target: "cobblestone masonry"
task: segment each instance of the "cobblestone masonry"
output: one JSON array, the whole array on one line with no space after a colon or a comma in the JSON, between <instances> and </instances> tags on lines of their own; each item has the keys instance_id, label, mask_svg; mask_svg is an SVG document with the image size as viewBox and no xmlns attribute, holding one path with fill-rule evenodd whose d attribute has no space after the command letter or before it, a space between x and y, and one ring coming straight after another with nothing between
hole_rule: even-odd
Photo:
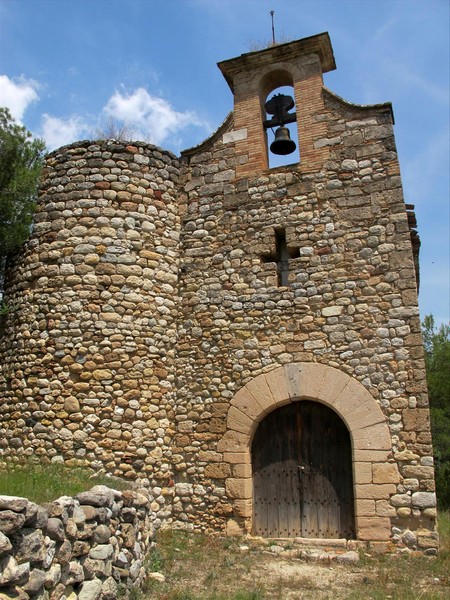
<instances>
[{"instance_id":1,"label":"cobblestone masonry","mask_svg":"<svg viewBox=\"0 0 450 600\"><path fill-rule=\"evenodd\" d=\"M4 452L35 454L72 463L85 463L111 473L160 485L173 492L173 517L186 526L209 530L226 529L231 533L252 531L251 439L259 421L275 407L303 397L327 403L344 419L352 437L358 539L385 545L392 541L431 553L436 551L434 478L431 439L413 253L394 139L391 105L363 107L350 104L323 87L322 73L335 67L327 33L226 61L219 65L235 95L235 108L218 130L200 146L183 152L180 159L152 145L81 142L59 150L48 156L34 233L9 276L7 299L16 309L7 316L1 343L1 442ZM273 88L291 82L296 99L301 163L268 170L260 103ZM291 257L287 284L279 285L276 264L267 259L276 252L276 233L282 231Z\"/></svg>"},{"instance_id":2,"label":"cobblestone masonry","mask_svg":"<svg viewBox=\"0 0 450 600\"><path fill-rule=\"evenodd\" d=\"M144 565L144 559L153 542L156 529L162 522L153 509L156 503L147 490L118 492L105 486L95 486L91 491L78 494L75 498L64 496L45 506L40 506L22 497L0 496L0 598L40 598L44 600L66 598L85 600L112 600L132 586L140 587L147 575ZM155 490L157 495L162 490Z\"/></svg>"},{"instance_id":3,"label":"cobblestone masonry","mask_svg":"<svg viewBox=\"0 0 450 600\"><path fill-rule=\"evenodd\" d=\"M36 218L34 234L17 269L15 281L11 289L11 303L17 307L10 319L13 343L6 342L4 372L7 388L2 404L2 417L16 422L7 434L7 445L14 450L24 447L25 452L52 458L61 454L68 463L87 460L92 466L134 477L138 473L164 483L170 476L170 434L174 419L174 362L175 356L179 219L176 201L177 161L174 156L145 145L127 146L112 143L94 144L85 142L52 154L47 161L42 188L42 199Z\"/></svg>"}]
</instances>

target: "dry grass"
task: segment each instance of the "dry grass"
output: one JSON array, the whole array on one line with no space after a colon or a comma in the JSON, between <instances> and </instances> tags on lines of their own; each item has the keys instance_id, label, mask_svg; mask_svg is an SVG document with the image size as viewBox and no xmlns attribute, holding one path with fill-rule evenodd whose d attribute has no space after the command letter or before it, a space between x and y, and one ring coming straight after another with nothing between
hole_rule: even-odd
<instances>
[{"instance_id":1,"label":"dry grass","mask_svg":"<svg viewBox=\"0 0 450 600\"><path fill-rule=\"evenodd\" d=\"M172 531L160 532L157 546L148 559L148 570L162 572L167 580L163 583L149 581L143 595L146 600L363 600L441 600L450 598L450 517L448 513L442 515L440 520L441 550L438 558L429 558L422 556L384 556L378 557L362 556L359 564L355 566L346 566L334 563L329 564L309 563L295 558L283 558L269 553L266 546L235 539ZM245 543L248 549L244 550L239 547Z\"/></svg>"}]
</instances>

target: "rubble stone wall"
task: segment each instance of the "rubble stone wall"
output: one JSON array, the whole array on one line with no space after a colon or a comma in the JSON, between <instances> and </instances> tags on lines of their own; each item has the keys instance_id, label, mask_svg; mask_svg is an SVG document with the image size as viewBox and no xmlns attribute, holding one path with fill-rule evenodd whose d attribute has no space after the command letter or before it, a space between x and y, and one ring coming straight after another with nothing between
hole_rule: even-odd
<instances>
[{"instance_id":1,"label":"rubble stone wall","mask_svg":"<svg viewBox=\"0 0 450 600\"><path fill-rule=\"evenodd\" d=\"M420 530L421 548L436 548L433 461L414 263L393 132L391 111L388 106L366 108L350 105L324 89L321 109L314 108L313 119L326 124L326 134L311 143L327 151L327 157L320 169L305 168L302 162L236 179L236 157L245 162L245 155L232 149L240 143L230 121L221 138L183 157L182 177L186 178L181 245L180 294L183 298L180 315L177 369L178 409L186 415L178 423L173 446L174 468L188 474L192 492L174 503L174 516L204 513L204 503L195 504L195 485L208 490L202 501L209 504L205 517L213 528L228 522L231 531L251 531L251 467L248 463L251 439L242 434L251 421L248 415L230 410L243 387L281 367L315 363L332 368L361 384L381 409L390 440L389 449L373 447L361 461L383 460L388 466L378 471L369 465L363 472L356 468L358 492L356 509L359 539L386 540L386 528L397 542L405 531ZM279 285L275 260L266 260L275 254L276 231L284 230L291 257L288 284ZM258 389L253 396L261 405L265 390Z\"/></svg>"},{"instance_id":2,"label":"rubble stone wall","mask_svg":"<svg viewBox=\"0 0 450 600\"><path fill-rule=\"evenodd\" d=\"M64 496L44 507L20 497L0 496L0 598L50 598L54 600L64 597L83 600L114 600L121 592L141 585L146 575L143 562L153 542L156 530L161 523L151 506L152 497L147 490L119 492L104 486L95 486L91 491L79 493L75 498Z\"/></svg>"}]
</instances>

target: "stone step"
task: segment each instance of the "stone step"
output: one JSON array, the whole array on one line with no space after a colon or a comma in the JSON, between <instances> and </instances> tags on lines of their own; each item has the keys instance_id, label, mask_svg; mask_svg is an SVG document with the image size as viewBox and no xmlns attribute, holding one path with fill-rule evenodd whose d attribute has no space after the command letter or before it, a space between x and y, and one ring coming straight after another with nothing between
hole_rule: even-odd
<instances>
[{"instance_id":1,"label":"stone step","mask_svg":"<svg viewBox=\"0 0 450 600\"><path fill-rule=\"evenodd\" d=\"M261 547L266 545L266 553L278 556L285 559L311 561L328 563L333 562L337 562L347 564L355 564L359 562L359 550L365 549L365 544L356 540L338 539L285 538L255 538L248 539L249 545ZM244 551L250 547L246 545L240 548Z\"/></svg>"}]
</instances>

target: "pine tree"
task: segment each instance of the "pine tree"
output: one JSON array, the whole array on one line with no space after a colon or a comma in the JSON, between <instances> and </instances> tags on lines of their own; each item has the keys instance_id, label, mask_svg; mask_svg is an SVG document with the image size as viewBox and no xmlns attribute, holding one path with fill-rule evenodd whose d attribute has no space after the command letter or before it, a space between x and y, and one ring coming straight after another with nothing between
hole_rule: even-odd
<instances>
[{"instance_id":1,"label":"pine tree","mask_svg":"<svg viewBox=\"0 0 450 600\"><path fill-rule=\"evenodd\" d=\"M422 328L425 351L425 357L430 407L434 454L436 470L436 479L437 495L440 508L445 509L450 508L450 326L445 324L436 329L433 316L429 315L424 318Z\"/></svg>"},{"instance_id":2,"label":"pine tree","mask_svg":"<svg viewBox=\"0 0 450 600\"><path fill-rule=\"evenodd\" d=\"M34 213L45 145L42 140L33 138L26 128L17 124L8 109L0 107L0 294L2 290L3 273L7 259L18 250L29 235Z\"/></svg>"}]
</instances>

